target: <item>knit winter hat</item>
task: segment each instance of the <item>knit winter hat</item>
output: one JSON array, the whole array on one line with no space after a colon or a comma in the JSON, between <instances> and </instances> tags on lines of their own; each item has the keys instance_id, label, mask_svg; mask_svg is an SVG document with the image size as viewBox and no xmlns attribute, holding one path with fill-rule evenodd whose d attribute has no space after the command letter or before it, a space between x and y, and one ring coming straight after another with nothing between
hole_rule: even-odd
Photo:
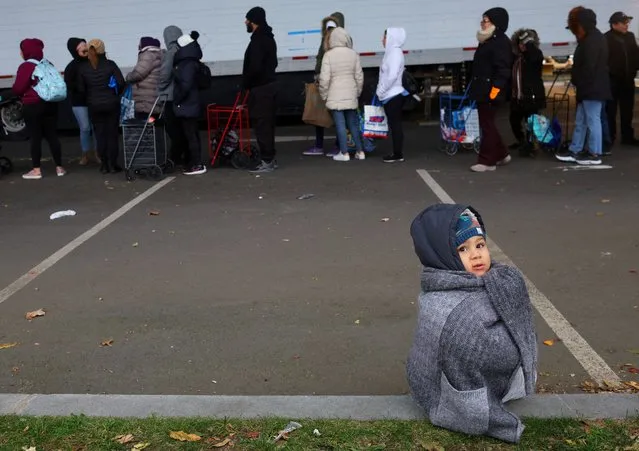
<instances>
[{"instance_id":1,"label":"knit winter hat","mask_svg":"<svg viewBox=\"0 0 639 451\"><path fill-rule=\"evenodd\" d=\"M139 49L142 49L148 47L160 47L161 44L159 40L155 38L146 36L140 39Z\"/></svg>"},{"instance_id":2,"label":"knit winter hat","mask_svg":"<svg viewBox=\"0 0 639 451\"><path fill-rule=\"evenodd\" d=\"M266 13L263 8L258 6L250 9L246 15L246 19L255 24L259 26L267 25L266 17Z\"/></svg>"},{"instance_id":3,"label":"knit winter hat","mask_svg":"<svg viewBox=\"0 0 639 451\"><path fill-rule=\"evenodd\" d=\"M177 41L179 47L184 47L194 42L198 39L200 35L199 32L195 31L191 31L190 34L185 34L179 37Z\"/></svg>"},{"instance_id":4,"label":"knit winter hat","mask_svg":"<svg viewBox=\"0 0 639 451\"><path fill-rule=\"evenodd\" d=\"M467 208L460 216L457 222L456 229L455 246L459 246L469 239L476 236L485 237L485 233L480 223L475 215Z\"/></svg>"},{"instance_id":5,"label":"knit winter hat","mask_svg":"<svg viewBox=\"0 0 639 451\"><path fill-rule=\"evenodd\" d=\"M105 45L103 41L99 39L93 39L89 41L88 46L89 48L94 47L97 54L104 54L106 53L105 49Z\"/></svg>"},{"instance_id":6,"label":"knit winter hat","mask_svg":"<svg viewBox=\"0 0 639 451\"><path fill-rule=\"evenodd\" d=\"M488 17L498 30L504 33L507 31L509 23L509 15L506 9L500 7L496 7L488 10L482 15Z\"/></svg>"}]
</instances>

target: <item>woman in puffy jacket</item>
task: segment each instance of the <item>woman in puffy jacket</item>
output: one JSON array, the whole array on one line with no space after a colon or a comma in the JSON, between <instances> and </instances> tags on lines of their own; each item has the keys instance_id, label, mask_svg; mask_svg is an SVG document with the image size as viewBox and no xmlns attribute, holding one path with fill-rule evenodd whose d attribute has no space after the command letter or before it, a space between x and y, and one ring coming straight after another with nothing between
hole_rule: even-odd
<instances>
[{"instance_id":1,"label":"woman in puffy jacket","mask_svg":"<svg viewBox=\"0 0 639 451\"><path fill-rule=\"evenodd\" d=\"M136 117L146 119L149 115L158 96L159 85L163 54L160 46L161 44L159 40L151 37L141 37L138 49L139 50L137 63L131 72L126 75L125 80L128 84L133 84L133 99L135 103L135 109ZM154 113L158 112L159 108L157 106Z\"/></svg>"},{"instance_id":2,"label":"woman in puffy jacket","mask_svg":"<svg viewBox=\"0 0 639 451\"><path fill-rule=\"evenodd\" d=\"M355 159L364 160L365 156L359 131L360 127L358 112L359 100L363 87L364 78L359 56L352 48L352 39L343 28L338 27L333 29L328 40L327 50L323 58L319 80L319 90L321 98L325 101L327 107L332 113L336 128L340 153L332 157L336 161L350 161L347 145L347 127L351 132L356 149Z\"/></svg>"},{"instance_id":3,"label":"woman in puffy jacket","mask_svg":"<svg viewBox=\"0 0 639 451\"><path fill-rule=\"evenodd\" d=\"M98 151L102 164L100 170L103 174L111 172L117 173L123 170L118 164L119 150L119 134L120 100L125 84L124 78L117 64L106 57L105 46L104 42L98 39L94 39L88 42L88 63L82 66L79 71L78 89L79 93L86 93L87 103L91 119L94 125Z\"/></svg>"},{"instance_id":4,"label":"woman in puffy jacket","mask_svg":"<svg viewBox=\"0 0 639 451\"><path fill-rule=\"evenodd\" d=\"M469 169L475 172L494 171L498 165L505 165L511 161L511 157L496 126L496 114L503 103L508 100L511 83L511 74L514 58L511 41L505 34L508 28L509 20L508 12L503 8L498 7L490 9L484 13L481 22L481 28L477 33L479 45L475 53L472 68L472 84L470 90L470 96L477 104L481 134L480 152L478 158L478 162Z\"/></svg>"}]
</instances>

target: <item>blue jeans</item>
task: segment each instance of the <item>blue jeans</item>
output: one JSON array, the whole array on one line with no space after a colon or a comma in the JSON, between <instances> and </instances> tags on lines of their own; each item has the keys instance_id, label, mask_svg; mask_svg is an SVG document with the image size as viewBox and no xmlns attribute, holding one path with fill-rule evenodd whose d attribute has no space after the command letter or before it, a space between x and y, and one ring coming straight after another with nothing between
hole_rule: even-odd
<instances>
[{"instance_id":1,"label":"blue jeans","mask_svg":"<svg viewBox=\"0 0 639 451\"><path fill-rule=\"evenodd\" d=\"M602 121L601 117L603 109L603 101L584 100L578 104L576 115L575 128L573 133L572 142L569 149L571 153L578 153L584 150L586 139L588 139L588 150L595 155L601 156L602 152Z\"/></svg>"},{"instance_id":2,"label":"blue jeans","mask_svg":"<svg viewBox=\"0 0 639 451\"><path fill-rule=\"evenodd\" d=\"M88 107L82 106L73 106L72 110L80 129L80 137L82 152L84 153L97 148L95 137L89 115Z\"/></svg>"},{"instance_id":3,"label":"blue jeans","mask_svg":"<svg viewBox=\"0 0 639 451\"><path fill-rule=\"evenodd\" d=\"M333 110L332 113L335 124L338 144L341 153L347 153L348 150L347 145L347 127L350 131L357 151L362 151L363 149L359 131L360 127L360 124L357 110L354 109L350 110Z\"/></svg>"}]
</instances>

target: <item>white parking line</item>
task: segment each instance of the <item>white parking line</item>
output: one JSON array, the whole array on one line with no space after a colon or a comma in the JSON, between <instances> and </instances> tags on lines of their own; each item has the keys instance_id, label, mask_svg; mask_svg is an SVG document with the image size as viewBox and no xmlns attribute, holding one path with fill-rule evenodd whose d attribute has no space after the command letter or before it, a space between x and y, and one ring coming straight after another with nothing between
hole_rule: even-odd
<instances>
[{"instance_id":1,"label":"white parking line","mask_svg":"<svg viewBox=\"0 0 639 451\"><path fill-rule=\"evenodd\" d=\"M587 342L572 326L568 321L542 292L524 275L525 280L528 287L532 304L556 335L564 344L594 381L600 384L604 382L617 383L621 382L619 377L594 350ZM454 201L426 170L417 170L419 175L442 203L454 205ZM496 259L513 266L516 266L494 241L489 239L489 246Z\"/></svg>"},{"instance_id":2,"label":"white parking line","mask_svg":"<svg viewBox=\"0 0 639 451\"><path fill-rule=\"evenodd\" d=\"M164 180L156 184L130 201L103 220L64 246L26 273L5 288L0 293L0 304L27 285L70 253L114 222L136 206L159 190L173 181L176 177L169 177Z\"/></svg>"}]
</instances>

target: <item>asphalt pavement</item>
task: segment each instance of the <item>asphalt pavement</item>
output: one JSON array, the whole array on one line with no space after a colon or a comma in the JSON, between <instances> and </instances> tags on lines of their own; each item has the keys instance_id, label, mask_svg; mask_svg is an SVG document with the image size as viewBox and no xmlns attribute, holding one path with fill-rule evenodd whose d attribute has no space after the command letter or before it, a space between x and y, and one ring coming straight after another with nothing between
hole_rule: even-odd
<instances>
[{"instance_id":1,"label":"asphalt pavement","mask_svg":"<svg viewBox=\"0 0 639 451\"><path fill-rule=\"evenodd\" d=\"M534 160L514 157L512 164L493 173L475 174L468 170L475 157L469 150L448 157L438 149L438 128L407 123L406 163L390 165L380 161L391 143L383 143L367 160L338 163L323 157L300 156L314 130L306 125L279 129L279 170L259 177L232 168L216 168L203 176L166 179L164 186L134 206L121 208L156 183L141 179L128 183L121 174L102 176L97 166L79 167L77 137L63 137L69 175L54 178L52 162L44 162L45 177L39 181L22 181L20 173L29 169L27 143L5 143L3 153L12 157L17 171L0 179L0 290L25 275L29 281L21 290L0 296L0 343L19 343L0 352L0 393L224 395L400 395L408 393L404 367L415 324L420 269L409 235L409 223L422 209L440 200L416 172L425 169L455 201L472 203L483 215L489 235L623 381L639 380L629 369L639 367L636 327L639 320L639 239L635 230L639 220L639 149L619 147L604 161L612 168L579 170L543 155ZM557 335L539 316L540 389L556 393L576 393L590 375L561 341L543 344ZM73 209L78 215L50 221L51 212ZM30 270L53 255L45 272L29 275ZM46 315L27 322L24 313L42 308ZM120 216L103 228L93 228L118 210Z\"/></svg>"}]
</instances>

